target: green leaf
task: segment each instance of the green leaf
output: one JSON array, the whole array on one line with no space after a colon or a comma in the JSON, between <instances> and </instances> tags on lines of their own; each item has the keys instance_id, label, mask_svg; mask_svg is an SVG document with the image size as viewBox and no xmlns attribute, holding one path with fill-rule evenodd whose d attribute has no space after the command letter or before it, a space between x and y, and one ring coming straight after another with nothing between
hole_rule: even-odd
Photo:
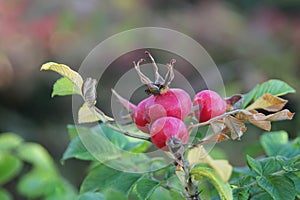
<instances>
[{"instance_id":1,"label":"green leaf","mask_svg":"<svg viewBox=\"0 0 300 200\"><path fill-rule=\"evenodd\" d=\"M20 171L22 167L22 162L16 157L6 153L0 153L0 185L2 185L6 183L8 181L14 178Z\"/></svg>"},{"instance_id":2,"label":"green leaf","mask_svg":"<svg viewBox=\"0 0 300 200\"><path fill-rule=\"evenodd\" d=\"M275 157L269 157L259 160L260 165L261 163L262 169L262 174L266 176L267 175L272 175L270 174L275 173L281 170L282 169L280 165L276 160Z\"/></svg>"},{"instance_id":3,"label":"green leaf","mask_svg":"<svg viewBox=\"0 0 300 200\"><path fill-rule=\"evenodd\" d=\"M260 138L260 142L263 148L267 155L268 156L276 156L282 147L284 145L288 143L288 133L284 131L279 131L275 132L267 132L263 134Z\"/></svg>"},{"instance_id":4,"label":"green leaf","mask_svg":"<svg viewBox=\"0 0 300 200\"><path fill-rule=\"evenodd\" d=\"M137 182L136 189L137 194L141 199L145 200L149 199L149 198L157 187L158 187L160 183L159 182L152 179L150 179L145 177L143 178Z\"/></svg>"},{"instance_id":5,"label":"green leaf","mask_svg":"<svg viewBox=\"0 0 300 200\"><path fill-rule=\"evenodd\" d=\"M222 179L216 174L214 170L206 167L195 167L197 168L193 168L190 173L194 178L196 180L201 180L203 176L204 177L207 178L215 187L217 190L219 195L222 200L229 200L233 199L232 192L232 191L229 184L222 181Z\"/></svg>"},{"instance_id":6,"label":"green leaf","mask_svg":"<svg viewBox=\"0 0 300 200\"><path fill-rule=\"evenodd\" d=\"M284 156L276 156L276 160L282 167L285 171L291 172L296 171L300 171L300 154L298 154L298 155L292 158L288 158Z\"/></svg>"},{"instance_id":7,"label":"green leaf","mask_svg":"<svg viewBox=\"0 0 300 200\"><path fill-rule=\"evenodd\" d=\"M78 134L80 137L80 139L73 139L62 159L63 160L68 158L75 157L85 159L90 159L88 152L93 156L98 160L105 163L111 167L121 170L128 171L139 171L148 170L152 171L162 167L166 165L165 161L159 157L155 157L150 159L146 154L138 153L133 153L129 151L134 147L132 144L138 145L144 141L140 140L132 140L121 134L111 129L104 126L97 126L90 129L81 127L77 129Z\"/></svg>"},{"instance_id":8,"label":"green leaf","mask_svg":"<svg viewBox=\"0 0 300 200\"><path fill-rule=\"evenodd\" d=\"M81 194L78 198L77 200L104 200L103 194L99 193L87 192L88 193Z\"/></svg>"},{"instance_id":9,"label":"green leaf","mask_svg":"<svg viewBox=\"0 0 300 200\"><path fill-rule=\"evenodd\" d=\"M292 173L289 173L288 172L287 177L294 182L295 188L297 195L298 199L300 199L300 172L296 172Z\"/></svg>"},{"instance_id":10,"label":"green leaf","mask_svg":"<svg viewBox=\"0 0 300 200\"><path fill-rule=\"evenodd\" d=\"M63 96L75 94L81 94L80 89L79 91L78 87L75 87L74 83L69 79L65 77L61 77L63 78L58 79L53 86L53 89L51 97L54 97L55 95L59 96Z\"/></svg>"},{"instance_id":11,"label":"green leaf","mask_svg":"<svg viewBox=\"0 0 300 200\"><path fill-rule=\"evenodd\" d=\"M80 191L81 193L99 191L109 188L110 188L123 192L127 195L129 194L132 188L137 181L141 178L142 174L126 173L110 168L104 165L99 165L90 171L90 172L83 182L81 186Z\"/></svg>"},{"instance_id":12,"label":"green leaf","mask_svg":"<svg viewBox=\"0 0 300 200\"><path fill-rule=\"evenodd\" d=\"M125 136L103 125L100 125L90 129L78 126L68 126L68 132L72 140L69 145L67 149L63 154L62 161L72 158L75 158L85 160L95 160L95 157L87 150L82 141L85 137L89 137L93 134L99 135L100 140L97 142L105 148L105 142L109 142L109 145L113 145L117 148L127 150L127 151L133 149L136 153L136 151L140 151L145 149L149 146L149 142L145 142L141 140L133 140L131 143L128 138ZM78 136L78 132L80 133L80 137ZM105 139L107 141L101 141ZM112 151L112 155L114 155L113 153ZM103 133L103 135L100 134Z\"/></svg>"},{"instance_id":13,"label":"green leaf","mask_svg":"<svg viewBox=\"0 0 300 200\"><path fill-rule=\"evenodd\" d=\"M50 186L49 182L53 182L56 177L46 171L40 170L34 170L29 173L21 177L21 178L17 186L18 191L20 194L29 198L36 198L44 196L44 194L48 193L47 189L48 190L50 190L49 186Z\"/></svg>"},{"instance_id":14,"label":"green leaf","mask_svg":"<svg viewBox=\"0 0 300 200\"><path fill-rule=\"evenodd\" d=\"M66 199L74 199L78 196L76 188L62 177L57 177L54 181L48 182L48 184L47 188L49 188L45 194L45 200L49 200Z\"/></svg>"},{"instance_id":15,"label":"green leaf","mask_svg":"<svg viewBox=\"0 0 300 200\"><path fill-rule=\"evenodd\" d=\"M91 132L91 130L87 128L79 126L72 125L68 125L67 127L67 131L71 141L68 146L63 155L61 161L62 162L68 159L73 158L84 160L97 160L92 155L86 148L82 142L80 137L79 134L80 132L81 137L84 137L85 134L90 134Z\"/></svg>"},{"instance_id":16,"label":"green leaf","mask_svg":"<svg viewBox=\"0 0 300 200\"><path fill-rule=\"evenodd\" d=\"M111 189L109 189L105 191L104 190L103 194L105 198L103 199L108 200L128 200L127 196L124 193L117 190Z\"/></svg>"},{"instance_id":17,"label":"green leaf","mask_svg":"<svg viewBox=\"0 0 300 200\"><path fill-rule=\"evenodd\" d=\"M262 176L256 177L256 180L259 186L260 187L266 192L275 200L283 200L281 199L288 200L294 200L296 195L295 187L293 181L286 177L281 175L276 175L272 176L264 177Z\"/></svg>"},{"instance_id":18,"label":"green leaf","mask_svg":"<svg viewBox=\"0 0 300 200\"><path fill-rule=\"evenodd\" d=\"M132 143L134 142L127 143L126 148L130 150L130 152L137 153L142 153L146 151L151 145L152 147L152 144L150 142L146 141L138 141L140 142L136 142Z\"/></svg>"},{"instance_id":19,"label":"green leaf","mask_svg":"<svg viewBox=\"0 0 300 200\"><path fill-rule=\"evenodd\" d=\"M1 188L0 189L0 199L3 200L12 200L13 199L11 195L12 194L10 194L5 190Z\"/></svg>"},{"instance_id":20,"label":"green leaf","mask_svg":"<svg viewBox=\"0 0 300 200\"><path fill-rule=\"evenodd\" d=\"M17 152L18 156L23 160L30 163L30 164L34 165L35 168L38 168L43 170L48 171L49 174L55 174L57 173L56 168L54 162L52 158L49 154L45 148L38 144L34 143L24 143L18 147Z\"/></svg>"},{"instance_id":21,"label":"green leaf","mask_svg":"<svg viewBox=\"0 0 300 200\"><path fill-rule=\"evenodd\" d=\"M269 93L275 96L282 96L289 93L295 93L296 91L296 90L286 83L280 80L274 79L272 79L268 81L261 84L256 93L254 100L258 99L258 98L264 94Z\"/></svg>"},{"instance_id":22,"label":"green leaf","mask_svg":"<svg viewBox=\"0 0 300 200\"><path fill-rule=\"evenodd\" d=\"M271 200L272 198L269 194L263 191L263 192L258 193L254 193L251 197L251 200Z\"/></svg>"},{"instance_id":23,"label":"green leaf","mask_svg":"<svg viewBox=\"0 0 300 200\"><path fill-rule=\"evenodd\" d=\"M257 161L251 157L247 155L246 157L248 166L250 167L248 168L252 168L250 169L254 171L259 175L263 174L262 173L262 167L260 163L260 162Z\"/></svg>"},{"instance_id":24,"label":"green leaf","mask_svg":"<svg viewBox=\"0 0 300 200\"><path fill-rule=\"evenodd\" d=\"M23 139L19 136L17 134L11 133L1 133L0 136L0 151L5 150L10 150L14 148L15 148L22 143Z\"/></svg>"},{"instance_id":25,"label":"green leaf","mask_svg":"<svg viewBox=\"0 0 300 200\"><path fill-rule=\"evenodd\" d=\"M280 155L284 156L288 158L292 158L298 156L300 153L300 138L296 138L296 139L284 145L282 145L282 148L278 150L278 155Z\"/></svg>"},{"instance_id":26,"label":"green leaf","mask_svg":"<svg viewBox=\"0 0 300 200\"><path fill-rule=\"evenodd\" d=\"M61 161L64 161L71 158L74 158L82 160L95 160L94 156L91 155L91 154L86 148L83 144L79 136L77 136L70 142L65 152L64 153L62 158Z\"/></svg>"},{"instance_id":27,"label":"green leaf","mask_svg":"<svg viewBox=\"0 0 300 200\"><path fill-rule=\"evenodd\" d=\"M286 83L280 80L274 79L272 79L268 81L254 87L251 91L244 95L244 103L242 107L243 108L245 108L253 99L254 101L260 97L264 94L268 93L273 95L276 96L281 96L290 93L294 93L296 92L295 89L290 86Z\"/></svg>"},{"instance_id":28,"label":"green leaf","mask_svg":"<svg viewBox=\"0 0 300 200\"><path fill-rule=\"evenodd\" d=\"M35 168L33 170L21 177L17 187L19 193L29 198L42 198L46 200L67 199L73 199L77 196L77 192L75 188L71 184L61 177L57 175L50 173L46 170Z\"/></svg>"},{"instance_id":29,"label":"green leaf","mask_svg":"<svg viewBox=\"0 0 300 200\"><path fill-rule=\"evenodd\" d=\"M233 191L233 199L236 200L248 200L250 195L249 192L250 187L243 187L241 188L234 188Z\"/></svg>"},{"instance_id":30,"label":"green leaf","mask_svg":"<svg viewBox=\"0 0 300 200\"><path fill-rule=\"evenodd\" d=\"M156 200L160 199L165 200L184 200L184 199L181 194L180 194L177 192L173 190L168 190L162 187L157 187L150 198L150 200Z\"/></svg>"},{"instance_id":31,"label":"green leaf","mask_svg":"<svg viewBox=\"0 0 300 200\"><path fill-rule=\"evenodd\" d=\"M257 91L259 87L259 85L256 85L251 91L246 94L243 95L243 103L242 108L248 107L247 106L254 98Z\"/></svg>"},{"instance_id":32,"label":"green leaf","mask_svg":"<svg viewBox=\"0 0 300 200\"><path fill-rule=\"evenodd\" d=\"M78 136L78 131L76 130L80 128L80 127L73 125L69 125L71 124L67 125L67 132L69 136L70 140L72 140Z\"/></svg>"}]
</instances>

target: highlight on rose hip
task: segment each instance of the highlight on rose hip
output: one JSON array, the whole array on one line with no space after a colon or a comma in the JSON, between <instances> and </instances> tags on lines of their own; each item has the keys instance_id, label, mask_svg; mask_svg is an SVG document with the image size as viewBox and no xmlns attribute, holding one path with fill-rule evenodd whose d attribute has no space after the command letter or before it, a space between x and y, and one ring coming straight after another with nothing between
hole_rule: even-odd
<instances>
[{"instance_id":1,"label":"highlight on rose hip","mask_svg":"<svg viewBox=\"0 0 300 200\"><path fill-rule=\"evenodd\" d=\"M190 96L184 89L171 87L177 62L172 58L164 67L167 73L159 73L161 66L157 64L150 52L146 51L139 61L133 61L133 66L141 82L147 86L145 92L148 96L136 105L119 95L118 91L112 90L113 98L124 108L119 117L126 120L126 124L120 122L114 117L108 115L97 106L97 80L92 77L83 79L80 74L63 64L48 62L42 66L41 70L58 72L63 77L56 81L53 87L52 96L78 95L82 97L82 104L77 113L77 118L79 125L67 127L71 137L70 144L64 154L62 160L73 158L91 161L91 166L88 174L81 186L79 199L105 199L106 195L112 191L118 196L114 199L221 199L294 199L300 196L299 186L300 154L300 137L289 142L287 132L279 130L271 130L271 123L276 121L291 120L295 114L284 107L288 101L281 97L289 93L295 93L294 89L284 81L273 79L259 84L246 94L234 94L229 97L221 97L216 91L208 90L197 91L195 96ZM247 156L247 167L233 167L226 159L216 159L204 146L208 144L213 144L229 140L242 140L244 134L249 134L246 127L250 123L265 132L260 137L260 142L264 155L258 159ZM148 75L143 73L144 63L150 63L153 70L155 80L151 80ZM85 140L85 138L93 135L95 139ZM157 152L157 156L150 156L151 152ZM122 165L122 169L113 167ZM92 144L92 148L86 147Z\"/></svg>"}]
</instances>

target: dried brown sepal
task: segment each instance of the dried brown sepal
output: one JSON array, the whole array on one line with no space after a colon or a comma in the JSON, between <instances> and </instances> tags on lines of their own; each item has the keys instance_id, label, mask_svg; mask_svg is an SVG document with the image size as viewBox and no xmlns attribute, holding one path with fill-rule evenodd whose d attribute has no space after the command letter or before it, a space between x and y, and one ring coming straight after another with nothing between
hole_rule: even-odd
<instances>
[{"instance_id":1,"label":"dried brown sepal","mask_svg":"<svg viewBox=\"0 0 300 200\"><path fill-rule=\"evenodd\" d=\"M148 51L144 52L148 55L151 60L152 63L155 76L155 80L154 82L149 79L146 75L142 73L140 67L140 63L144 62L146 60L144 59L140 59L137 63L133 62L134 64L134 66L140 78L142 83L146 84L148 88L145 92L148 94L158 95L161 94L165 93L168 89L170 84L174 78L174 72L173 68L176 61L177 60L173 59L167 64L168 70L165 76L165 78L162 78L158 71L158 67L154 59Z\"/></svg>"},{"instance_id":2,"label":"dried brown sepal","mask_svg":"<svg viewBox=\"0 0 300 200\"><path fill-rule=\"evenodd\" d=\"M164 80L161 75L160 75L158 71L158 67L154 59L150 53L151 52L145 51L145 54L148 55L152 62L153 67L155 76L155 84L161 84L165 81Z\"/></svg>"},{"instance_id":3,"label":"dried brown sepal","mask_svg":"<svg viewBox=\"0 0 300 200\"><path fill-rule=\"evenodd\" d=\"M264 94L256 100L256 101L246 108L246 110L251 110L262 109L271 112L275 112L280 111L286 104L287 102L288 101L279 97L274 96L271 94Z\"/></svg>"}]
</instances>

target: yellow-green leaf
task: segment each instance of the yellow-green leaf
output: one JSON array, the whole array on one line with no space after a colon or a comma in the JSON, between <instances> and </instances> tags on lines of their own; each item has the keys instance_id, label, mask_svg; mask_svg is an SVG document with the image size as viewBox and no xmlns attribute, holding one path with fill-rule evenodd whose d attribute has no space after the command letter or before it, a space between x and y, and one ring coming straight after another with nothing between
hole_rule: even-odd
<instances>
[{"instance_id":1,"label":"yellow-green leaf","mask_svg":"<svg viewBox=\"0 0 300 200\"><path fill-rule=\"evenodd\" d=\"M210 159L209 161L209 165L213 168L223 181L226 182L228 181L232 173L232 167L227 160L216 160Z\"/></svg>"},{"instance_id":2,"label":"yellow-green leaf","mask_svg":"<svg viewBox=\"0 0 300 200\"><path fill-rule=\"evenodd\" d=\"M217 190L221 200L231 200L233 199L232 190L229 184L224 182L220 177L220 176L215 173L215 171L209 168L205 167L196 167L191 170L191 174L195 180L200 180L204 177L208 179L215 187Z\"/></svg>"},{"instance_id":3,"label":"yellow-green leaf","mask_svg":"<svg viewBox=\"0 0 300 200\"><path fill-rule=\"evenodd\" d=\"M49 62L42 65L41 70L51 70L56 72L72 81L78 88L79 89L81 89L83 82L83 80L81 76L76 72L66 65L62 64L60 64L53 62Z\"/></svg>"},{"instance_id":4,"label":"yellow-green leaf","mask_svg":"<svg viewBox=\"0 0 300 200\"><path fill-rule=\"evenodd\" d=\"M281 98L274 96L271 94L264 94L256 100L256 101L246 108L246 110L264 109L264 110L272 112L276 112L280 110L284 107L287 102L288 101Z\"/></svg>"},{"instance_id":5,"label":"yellow-green leaf","mask_svg":"<svg viewBox=\"0 0 300 200\"><path fill-rule=\"evenodd\" d=\"M232 171L232 167L227 160L215 160L209 156L205 149L204 150L203 146L199 146L190 150L187 157L189 164L192 166L199 163L206 163L215 170L215 171L220 177L224 182L227 182L229 179L231 175Z\"/></svg>"},{"instance_id":6,"label":"yellow-green leaf","mask_svg":"<svg viewBox=\"0 0 300 200\"><path fill-rule=\"evenodd\" d=\"M88 103L84 103L80 109L79 108L78 117L78 123L87 123L99 121L99 119L95 114L95 113L90 110L95 108L93 107L90 108L87 104Z\"/></svg>"},{"instance_id":7,"label":"yellow-green leaf","mask_svg":"<svg viewBox=\"0 0 300 200\"><path fill-rule=\"evenodd\" d=\"M204 163L202 162L206 163L207 161L207 159L208 155L206 151L202 145L195 147L190 150L189 150L188 154L187 159L190 165L192 166L199 163Z\"/></svg>"}]
</instances>

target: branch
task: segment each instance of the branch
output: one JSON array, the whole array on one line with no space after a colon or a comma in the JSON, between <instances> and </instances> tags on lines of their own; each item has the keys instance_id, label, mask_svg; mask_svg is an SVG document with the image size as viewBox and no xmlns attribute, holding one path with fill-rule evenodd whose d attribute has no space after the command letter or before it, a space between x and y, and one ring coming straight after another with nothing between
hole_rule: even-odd
<instances>
[{"instance_id":1,"label":"branch","mask_svg":"<svg viewBox=\"0 0 300 200\"><path fill-rule=\"evenodd\" d=\"M124 135L134 138L143 140L148 141L152 142L151 141L151 138L147 136L144 136L128 132L128 131L121 129L115 126L108 121L104 122L105 125L110 128Z\"/></svg>"},{"instance_id":2,"label":"branch","mask_svg":"<svg viewBox=\"0 0 300 200\"><path fill-rule=\"evenodd\" d=\"M209 125L215 121L223 118L227 116L235 114L240 112L243 110L237 109L239 110L235 110L228 112L224 113L223 115L217 116L205 122L195 124L191 124L188 128L190 130L194 128L200 127L204 126Z\"/></svg>"},{"instance_id":3,"label":"branch","mask_svg":"<svg viewBox=\"0 0 300 200\"><path fill-rule=\"evenodd\" d=\"M104 125L122 134L130 137L147 141L150 141L151 143L151 138L147 136L144 136L128 132L128 131L121 129L113 125L113 123L116 124L115 120L114 119L107 116L98 108L95 105L94 107L95 111L102 116L103 116L102 123L103 121Z\"/></svg>"}]
</instances>

